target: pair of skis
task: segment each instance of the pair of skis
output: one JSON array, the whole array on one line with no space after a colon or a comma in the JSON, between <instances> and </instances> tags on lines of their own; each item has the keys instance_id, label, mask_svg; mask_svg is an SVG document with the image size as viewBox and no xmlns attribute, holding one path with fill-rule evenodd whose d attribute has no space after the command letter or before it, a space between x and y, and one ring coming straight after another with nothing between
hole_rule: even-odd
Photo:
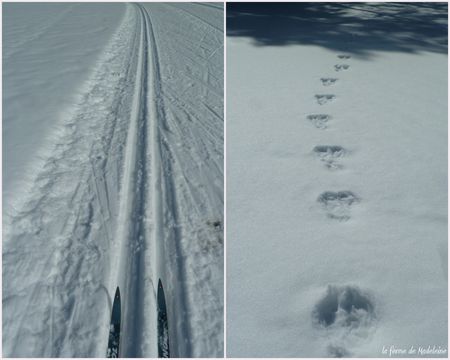
<instances>
[{"instance_id":1,"label":"pair of skis","mask_svg":"<svg viewBox=\"0 0 450 360\"><path fill-rule=\"evenodd\" d=\"M164 290L160 279L158 283L157 300L158 313L157 315L158 347L158 358L170 358L169 341L168 328L167 311ZM114 299L111 316L107 354L107 358L118 358L120 354L120 341L121 319L121 300L119 287L117 287Z\"/></svg>"}]
</instances>

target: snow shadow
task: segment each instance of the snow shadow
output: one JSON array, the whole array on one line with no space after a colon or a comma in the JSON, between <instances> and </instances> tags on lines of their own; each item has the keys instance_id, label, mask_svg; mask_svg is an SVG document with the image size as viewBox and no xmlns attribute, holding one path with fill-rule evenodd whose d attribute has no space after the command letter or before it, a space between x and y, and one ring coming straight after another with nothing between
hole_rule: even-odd
<instances>
[{"instance_id":1,"label":"snow shadow","mask_svg":"<svg viewBox=\"0 0 450 360\"><path fill-rule=\"evenodd\" d=\"M390 51L414 53L424 51L447 53L447 3L227 3L227 37L245 37L253 39L256 46L318 45L339 52L351 53L363 57L370 57L372 51Z\"/></svg>"}]
</instances>

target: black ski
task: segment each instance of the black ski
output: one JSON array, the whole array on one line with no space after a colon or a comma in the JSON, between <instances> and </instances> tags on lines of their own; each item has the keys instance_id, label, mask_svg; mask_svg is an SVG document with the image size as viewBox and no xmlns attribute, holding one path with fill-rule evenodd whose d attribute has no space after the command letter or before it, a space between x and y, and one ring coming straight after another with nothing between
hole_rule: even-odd
<instances>
[{"instance_id":1,"label":"black ski","mask_svg":"<svg viewBox=\"0 0 450 360\"><path fill-rule=\"evenodd\" d=\"M161 280L159 280L158 287L157 297L158 313L158 358L170 358L169 344L169 340L168 325L166 304L164 292Z\"/></svg>"},{"instance_id":2,"label":"black ski","mask_svg":"<svg viewBox=\"0 0 450 360\"><path fill-rule=\"evenodd\" d=\"M109 335L108 347L107 352L107 358L118 358L119 356L120 335L121 321L121 303L119 287L117 287L115 295L112 309L111 320Z\"/></svg>"}]
</instances>

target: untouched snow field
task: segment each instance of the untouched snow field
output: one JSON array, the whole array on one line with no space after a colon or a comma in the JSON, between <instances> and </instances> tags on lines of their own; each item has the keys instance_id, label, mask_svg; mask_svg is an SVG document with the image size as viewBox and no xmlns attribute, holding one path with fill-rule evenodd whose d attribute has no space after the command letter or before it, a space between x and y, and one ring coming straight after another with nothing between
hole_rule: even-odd
<instances>
[{"instance_id":1,"label":"untouched snow field","mask_svg":"<svg viewBox=\"0 0 450 360\"><path fill-rule=\"evenodd\" d=\"M161 278L166 297L171 357L223 356L223 6L219 4L170 4L156 3L134 4L22 4L3 4L3 357L102 357L106 356L112 296L119 285L122 297L121 357L156 357L158 352L156 290Z\"/></svg>"},{"instance_id":2,"label":"untouched snow field","mask_svg":"<svg viewBox=\"0 0 450 360\"><path fill-rule=\"evenodd\" d=\"M228 4L227 15L227 355L233 357L390 357L447 357L447 3L437 4Z\"/></svg>"}]
</instances>

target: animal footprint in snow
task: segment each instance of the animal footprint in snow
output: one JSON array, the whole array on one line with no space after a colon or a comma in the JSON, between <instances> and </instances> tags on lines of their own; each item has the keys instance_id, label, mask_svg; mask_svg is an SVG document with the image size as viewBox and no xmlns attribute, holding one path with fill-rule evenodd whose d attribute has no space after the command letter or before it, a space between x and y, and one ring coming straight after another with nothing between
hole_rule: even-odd
<instances>
[{"instance_id":1,"label":"animal footprint in snow","mask_svg":"<svg viewBox=\"0 0 450 360\"><path fill-rule=\"evenodd\" d=\"M346 221L350 219L350 213L351 207L355 204L357 204L360 200L355 194L350 191L341 191L337 192L327 191L322 193L319 197L317 201L321 204L329 218L334 219L341 221Z\"/></svg>"},{"instance_id":2,"label":"animal footprint in snow","mask_svg":"<svg viewBox=\"0 0 450 360\"><path fill-rule=\"evenodd\" d=\"M326 293L324 297L318 301L312 312L314 325L321 330L327 331L327 336L332 342L327 349L329 356L338 357L349 357L350 353L347 348L356 344L369 337L375 328L376 315L374 302L371 294L354 286L335 286L329 285Z\"/></svg>"},{"instance_id":3,"label":"animal footprint in snow","mask_svg":"<svg viewBox=\"0 0 450 360\"><path fill-rule=\"evenodd\" d=\"M337 97L335 95L331 95L327 94L325 95L315 95L315 97L319 105L322 105L332 101Z\"/></svg>"},{"instance_id":4,"label":"animal footprint in snow","mask_svg":"<svg viewBox=\"0 0 450 360\"><path fill-rule=\"evenodd\" d=\"M317 157L324 163L326 167L332 170L342 168L342 165L339 164L339 159L345 156L346 152L344 148L340 146L330 145L317 145L313 150Z\"/></svg>"},{"instance_id":5,"label":"animal footprint in snow","mask_svg":"<svg viewBox=\"0 0 450 360\"><path fill-rule=\"evenodd\" d=\"M349 349L368 338L376 328L376 321L377 317L373 296L370 292L364 291L355 286L345 285L328 285L326 293L316 304L312 312L313 323L319 330L327 332L327 338L333 341L327 348L328 356L335 357L350 357L351 353Z\"/></svg>"},{"instance_id":6,"label":"animal footprint in snow","mask_svg":"<svg viewBox=\"0 0 450 360\"><path fill-rule=\"evenodd\" d=\"M375 308L370 296L356 287L352 286L335 286L329 285L325 296L317 303L313 312L313 317L318 324L324 327L329 327L335 325L345 327L350 327L354 328L366 325L375 318Z\"/></svg>"},{"instance_id":7,"label":"animal footprint in snow","mask_svg":"<svg viewBox=\"0 0 450 360\"><path fill-rule=\"evenodd\" d=\"M314 114L306 116L308 117L306 118L313 123L316 128L322 129L326 129L328 126L327 124L328 122L331 118L331 116L326 114Z\"/></svg>"},{"instance_id":8,"label":"animal footprint in snow","mask_svg":"<svg viewBox=\"0 0 450 360\"><path fill-rule=\"evenodd\" d=\"M349 69L351 67L347 64L338 64L334 66L335 70L335 71L339 72L340 71L345 71Z\"/></svg>"},{"instance_id":9,"label":"animal footprint in snow","mask_svg":"<svg viewBox=\"0 0 450 360\"><path fill-rule=\"evenodd\" d=\"M339 80L336 78L321 78L322 85L327 86L333 85Z\"/></svg>"},{"instance_id":10,"label":"animal footprint in snow","mask_svg":"<svg viewBox=\"0 0 450 360\"><path fill-rule=\"evenodd\" d=\"M350 55L346 55L343 54L336 56L340 59L350 59L351 57Z\"/></svg>"}]
</instances>

